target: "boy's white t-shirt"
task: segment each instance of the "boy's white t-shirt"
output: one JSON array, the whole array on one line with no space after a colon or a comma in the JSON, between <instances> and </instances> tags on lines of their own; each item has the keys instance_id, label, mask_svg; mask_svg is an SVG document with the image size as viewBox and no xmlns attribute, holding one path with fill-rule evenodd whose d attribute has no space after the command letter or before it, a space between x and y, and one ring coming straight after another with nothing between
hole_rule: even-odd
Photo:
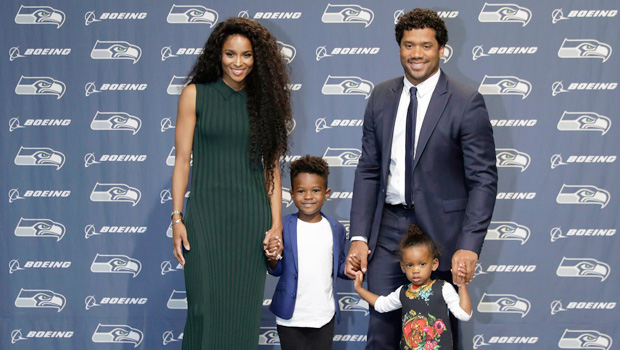
<instances>
[{"instance_id":1,"label":"boy's white t-shirt","mask_svg":"<svg viewBox=\"0 0 620 350\"><path fill-rule=\"evenodd\" d=\"M276 316L276 323L281 326L319 328L330 322L335 313L335 304L333 296L333 237L330 222L323 216L321 221L317 223L308 223L297 219L298 283L296 301L294 311L291 319L283 319Z\"/></svg>"}]
</instances>

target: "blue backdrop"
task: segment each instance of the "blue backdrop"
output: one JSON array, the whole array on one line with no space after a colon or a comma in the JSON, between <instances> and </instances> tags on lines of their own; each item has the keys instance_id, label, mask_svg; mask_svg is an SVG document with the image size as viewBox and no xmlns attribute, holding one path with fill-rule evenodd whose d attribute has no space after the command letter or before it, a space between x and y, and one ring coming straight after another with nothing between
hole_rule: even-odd
<instances>
[{"instance_id":1,"label":"blue backdrop","mask_svg":"<svg viewBox=\"0 0 620 350\"><path fill-rule=\"evenodd\" d=\"M0 307L1 349L180 349L186 310L183 271L173 257L169 216L176 105L183 81L214 25L232 15L256 19L275 34L290 68L295 127L291 133L291 152L284 163L306 154L323 156L331 165L330 184L333 194L323 210L348 225L354 172L360 153L363 110L375 84L402 74L393 29L396 20L413 7L432 7L445 19L450 36L441 65L445 73L477 89L484 95L494 129L500 178L496 208L471 289L474 317L461 328L463 349L612 349L620 336L618 255L619 169L620 134L618 130L620 62L613 48L619 46L618 2L610 0L486 1L287 1L119 1L18 0L1 2L0 85L2 120L2 213ZM351 282L339 281L339 300L343 321L336 326L334 349L363 349L368 318L368 305L354 293ZM279 349L274 317L267 311L276 280L268 276L258 348ZM284 179L283 214L293 213L288 177Z\"/></svg>"}]
</instances>

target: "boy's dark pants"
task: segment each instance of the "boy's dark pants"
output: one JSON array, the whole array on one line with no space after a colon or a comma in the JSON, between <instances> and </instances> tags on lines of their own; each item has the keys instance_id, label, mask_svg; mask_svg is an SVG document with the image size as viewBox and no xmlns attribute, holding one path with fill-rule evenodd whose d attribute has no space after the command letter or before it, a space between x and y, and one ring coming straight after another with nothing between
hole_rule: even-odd
<instances>
[{"instance_id":1,"label":"boy's dark pants","mask_svg":"<svg viewBox=\"0 0 620 350\"><path fill-rule=\"evenodd\" d=\"M335 317L328 323L320 328L293 327L289 327L277 325L277 329L282 350L331 350L333 341Z\"/></svg>"}]
</instances>

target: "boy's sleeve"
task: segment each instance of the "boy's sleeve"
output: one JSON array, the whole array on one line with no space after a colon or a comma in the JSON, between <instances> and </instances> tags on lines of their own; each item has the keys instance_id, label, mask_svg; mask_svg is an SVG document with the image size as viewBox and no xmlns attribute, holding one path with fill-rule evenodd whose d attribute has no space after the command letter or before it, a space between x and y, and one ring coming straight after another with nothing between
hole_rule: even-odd
<instances>
[{"instance_id":1,"label":"boy's sleeve","mask_svg":"<svg viewBox=\"0 0 620 350\"><path fill-rule=\"evenodd\" d=\"M458 319L462 321L469 321L473 314L473 308L471 314L467 314L460 306L460 297L451 283L444 281L444 284L442 288L442 294L445 301L448 307L450 312Z\"/></svg>"},{"instance_id":2,"label":"boy's sleeve","mask_svg":"<svg viewBox=\"0 0 620 350\"><path fill-rule=\"evenodd\" d=\"M278 277L281 276L281 275L283 271L283 259L282 259L279 261L278 262L275 269L271 269L269 265L267 263L267 270L270 275Z\"/></svg>"},{"instance_id":3,"label":"boy's sleeve","mask_svg":"<svg viewBox=\"0 0 620 350\"><path fill-rule=\"evenodd\" d=\"M374 308L377 312L383 313L396 310L401 308L402 304L400 301L400 292L402 288L401 285L398 289L386 296L379 296L375 303Z\"/></svg>"}]
</instances>

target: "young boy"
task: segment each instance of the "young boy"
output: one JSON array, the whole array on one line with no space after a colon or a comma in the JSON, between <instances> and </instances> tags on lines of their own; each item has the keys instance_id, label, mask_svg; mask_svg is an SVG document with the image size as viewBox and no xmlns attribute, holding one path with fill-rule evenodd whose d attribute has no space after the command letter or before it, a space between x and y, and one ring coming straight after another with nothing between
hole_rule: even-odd
<instances>
[{"instance_id":1,"label":"young boy","mask_svg":"<svg viewBox=\"0 0 620 350\"><path fill-rule=\"evenodd\" d=\"M280 277L269 308L275 315L282 350L319 350L332 349L335 319L339 316L336 294L336 277L347 278L344 274L345 259L344 255L345 237L345 228L338 221L323 214L320 209L332 191L327 187L329 170L328 165L322 158L307 155L291 163L290 172L292 186L291 195L298 212L287 216L283 220L283 231L282 236L284 247L280 260L267 253L275 250L280 243L276 238L269 241L266 251L269 265L269 274Z\"/></svg>"},{"instance_id":2,"label":"young boy","mask_svg":"<svg viewBox=\"0 0 620 350\"><path fill-rule=\"evenodd\" d=\"M357 274L354 286L357 293L380 313L387 312L402 308L402 335L400 345L400 350L427 349L434 349L449 350L453 349L451 330L448 314L448 310L459 320L468 321L472 314L472 307L466 285L460 286L458 295L452 284L442 280L431 280L431 273L438 268L440 253L433 241L427 236L423 234L418 225L410 225L405 236L400 243L399 250L401 261L401 268L410 283L402 286L387 296L378 296L362 287L363 274L360 270ZM465 267L460 266L459 270Z\"/></svg>"}]
</instances>

